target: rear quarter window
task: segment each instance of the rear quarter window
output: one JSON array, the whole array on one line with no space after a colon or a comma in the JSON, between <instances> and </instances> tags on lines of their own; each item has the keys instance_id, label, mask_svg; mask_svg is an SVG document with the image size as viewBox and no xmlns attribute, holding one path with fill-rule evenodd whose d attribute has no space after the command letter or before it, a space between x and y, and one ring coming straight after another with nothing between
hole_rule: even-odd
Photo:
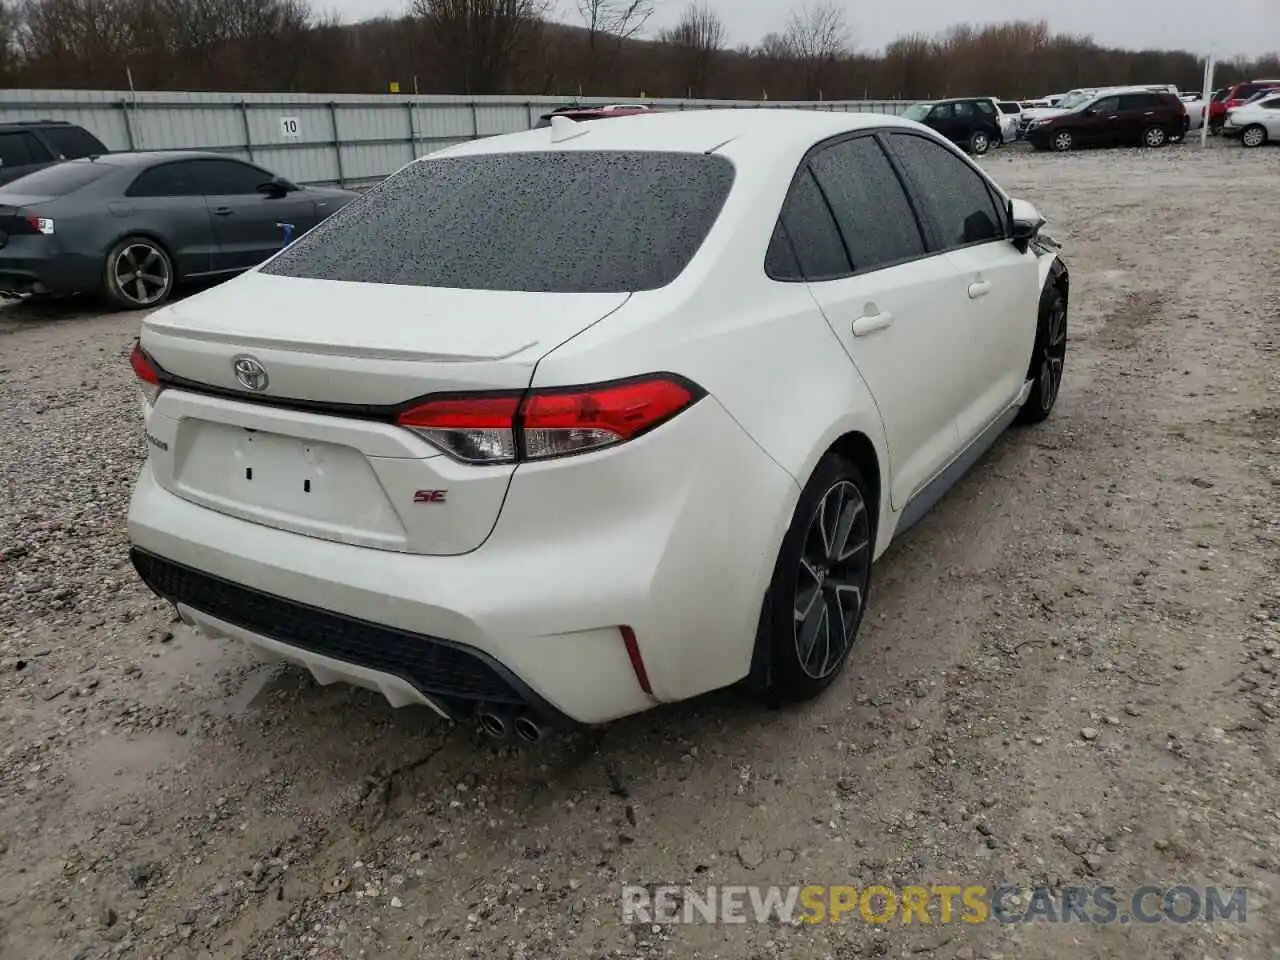
<instances>
[{"instance_id":1,"label":"rear quarter window","mask_svg":"<svg viewBox=\"0 0 1280 960\"><path fill-rule=\"evenodd\" d=\"M694 257L719 215L734 183L734 167L728 159L717 155L650 151L569 151L491 154L422 160L400 171L305 234L261 269L269 275L342 281L484 290L538 292L623 292L656 289L673 281Z\"/></svg>"}]
</instances>

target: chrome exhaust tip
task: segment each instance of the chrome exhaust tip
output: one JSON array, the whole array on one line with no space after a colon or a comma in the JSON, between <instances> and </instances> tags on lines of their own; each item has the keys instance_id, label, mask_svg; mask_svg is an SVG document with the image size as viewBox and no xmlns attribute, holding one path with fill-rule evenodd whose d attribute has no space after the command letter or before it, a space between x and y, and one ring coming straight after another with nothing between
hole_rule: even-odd
<instances>
[{"instance_id":1,"label":"chrome exhaust tip","mask_svg":"<svg viewBox=\"0 0 1280 960\"><path fill-rule=\"evenodd\" d=\"M482 710L478 715L479 722L481 731L495 739L504 739L508 733L508 726L506 720L499 714Z\"/></svg>"},{"instance_id":2,"label":"chrome exhaust tip","mask_svg":"<svg viewBox=\"0 0 1280 960\"><path fill-rule=\"evenodd\" d=\"M543 736L543 729L535 720L525 714L516 718L514 725L515 731L518 737L528 743L537 743Z\"/></svg>"}]
</instances>

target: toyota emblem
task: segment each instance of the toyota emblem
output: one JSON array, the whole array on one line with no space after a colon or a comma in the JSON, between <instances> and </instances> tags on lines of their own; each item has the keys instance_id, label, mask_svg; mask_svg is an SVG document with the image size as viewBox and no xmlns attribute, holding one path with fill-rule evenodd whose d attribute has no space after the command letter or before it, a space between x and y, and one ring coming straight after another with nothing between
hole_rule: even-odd
<instances>
[{"instance_id":1,"label":"toyota emblem","mask_svg":"<svg viewBox=\"0 0 1280 960\"><path fill-rule=\"evenodd\" d=\"M237 381L247 390L258 392L263 390L267 387L269 380L267 372L263 365L254 357L246 355L233 357L232 364Z\"/></svg>"}]
</instances>

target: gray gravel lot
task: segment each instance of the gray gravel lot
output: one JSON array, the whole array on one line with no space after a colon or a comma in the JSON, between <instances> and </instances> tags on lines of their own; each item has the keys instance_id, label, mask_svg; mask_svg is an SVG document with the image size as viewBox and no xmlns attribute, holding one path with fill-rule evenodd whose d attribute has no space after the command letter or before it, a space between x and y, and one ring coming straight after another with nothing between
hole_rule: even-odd
<instances>
[{"instance_id":1,"label":"gray gravel lot","mask_svg":"<svg viewBox=\"0 0 1280 960\"><path fill-rule=\"evenodd\" d=\"M1280 151L1187 147L1050 156L1005 149L983 161L1001 182L1045 211L1073 269L1072 331L1064 396L1048 424L1008 434L957 489L877 567L870 619L846 675L817 704L769 713L728 693L618 723L599 734L515 748L442 726L422 709L395 711L362 690L318 687L296 669L257 666L239 648L194 638L137 582L125 556L124 510L144 451L127 354L139 317L96 314L92 304L0 310L0 957L11 958L567 958L1117 958L1273 958L1280 954L1280 504L1280 243ZM1249 923L1134 925L1029 924L621 926L620 884L999 884L1191 884L1248 888Z\"/></svg>"}]
</instances>

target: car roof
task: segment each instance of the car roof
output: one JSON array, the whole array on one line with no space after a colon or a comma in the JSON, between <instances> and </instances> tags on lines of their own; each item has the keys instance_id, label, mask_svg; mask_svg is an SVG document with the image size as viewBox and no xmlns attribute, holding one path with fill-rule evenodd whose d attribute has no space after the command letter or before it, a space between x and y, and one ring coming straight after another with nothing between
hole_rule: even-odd
<instances>
[{"instance_id":1,"label":"car roof","mask_svg":"<svg viewBox=\"0 0 1280 960\"><path fill-rule=\"evenodd\" d=\"M554 126L484 138L446 147L427 156L434 158L489 154L565 150L616 150L694 152L712 152L734 141L736 156L757 156L766 163L841 133L882 126L922 129L918 124L895 115L780 108L740 109L723 108L660 112L652 111L616 117L607 124L584 124L569 137L555 141Z\"/></svg>"},{"instance_id":2,"label":"car roof","mask_svg":"<svg viewBox=\"0 0 1280 960\"><path fill-rule=\"evenodd\" d=\"M163 161L199 159L226 159L239 160L239 158L212 151L169 150L159 151L120 151L99 155L115 166L140 167ZM79 163L97 162L97 158L83 158L66 162Z\"/></svg>"}]
</instances>

